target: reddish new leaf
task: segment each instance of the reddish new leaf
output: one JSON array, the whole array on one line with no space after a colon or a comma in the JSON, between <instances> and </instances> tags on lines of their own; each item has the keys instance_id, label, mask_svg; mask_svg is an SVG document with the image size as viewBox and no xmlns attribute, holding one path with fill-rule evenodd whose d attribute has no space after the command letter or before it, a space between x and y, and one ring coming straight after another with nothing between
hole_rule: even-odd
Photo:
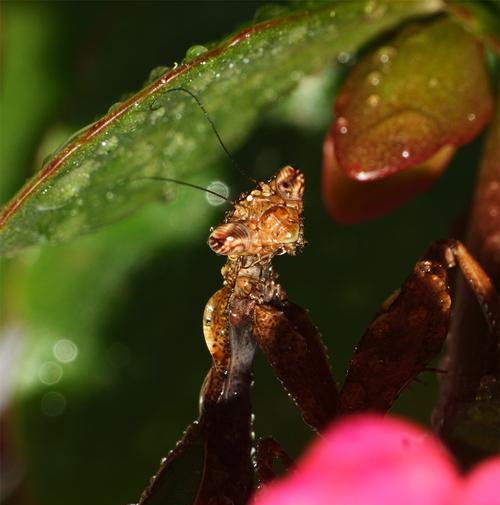
<instances>
[{"instance_id":1,"label":"reddish new leaf","mask_svg":"<svg viewBox=\"0 0 500 505\"><path fill-rule=\"evenodd\" d=\"M322 190L324 202L333 220L343 223L352 223L369 219L375 218L392 210L402 204L412 195L426 190L442 173L455 151L454 146L445 146L433 156L422 164L379 180L367 182L361 182L348 178L341 170L335 156L333 133L332 131L325 140L323 147Z\"/></svg>"},{"instance_id":2,"label":"reddish new leaf","mask_svg":"<svg viewBox=\"0 0 500 505\"><path fill-rule=\"evenodd\" d=\"M429 158L445 145L460 145L472 139L479 132L490 117L492 105L488 74L485 65L482 45L460 26L449 19L442 19L426 25L415 25L408 28L390 43L367 55L354 69L337 100L335 107L336 119L333 132L337 158L342 169L348 177L362 181L378 179L415 165Z\"/></svg>"}]
</instances>

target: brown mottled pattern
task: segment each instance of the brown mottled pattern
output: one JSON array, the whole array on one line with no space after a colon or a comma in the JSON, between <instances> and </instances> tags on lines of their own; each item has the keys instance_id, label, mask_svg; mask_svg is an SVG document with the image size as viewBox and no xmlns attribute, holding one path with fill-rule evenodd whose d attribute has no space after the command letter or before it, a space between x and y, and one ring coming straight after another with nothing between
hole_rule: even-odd
<instances>
[{"instance_id":1,"label":"brown mottled pattern","mask_svg":"<svg viewBox=\"0 0 500 505\"><path fill-rule=\"evenodd\" d=\"M178 448L167 460L140 503L145 505L157 490L167 489L172 468L188 456L198 458L199 470L196 494L192 500L193 505L244 505L249 499L254 484L254 470L251 458L252 438L250 390L252 365L257 341L285 387L301 409L304 419L316 429L321 429L336 414L337 390L319 334L305 311L290 303L273 270L271 260L275 255L296 253L303 246L302 199L304 188L304 175L298 170L287 165L267 182L260 182L255 190L241 196L222 224L212 231L208 243L215 252L229 256L221 271L225 285L211 297L206 306L203 319L204 336L213 361L202 388L200 400L200 416ZM203 455L201 462L197 450Z\"/></svg>"},{"instance_id":2,"label":"brown mottled pattern","mask_svg":"<svg viewBox=\"0 0 500 505\"><path fill-rule=\"evenodd\" d=\"M258 187L247 194L241 195L233 209L227 213L223 224L214 229L208 239L208 244L216 253L232 257L251 256L256 257L256 261L269 261L273 256L286 253L293 254L304 245L302 220L300 216L302 212L302 198L304 190L304 177L301 172L290 166L285 166L275 176L267 182L258 182Z\"/></svg>"},{"instance_id":3,"label":"brown mottled pattern","mask_svg":"<svg viewBox=\"0 0 500 505\"><path fill-rule=\"evenodd\" d=\"M345 413L364 410L387 411L403 389L427 364L440 350L445 339L449 321L451 302L447 276L448 264L441 247L431 249L416 265L413 272L402 287L381 309L364 334L350 364L348 374L340 394L340 412Z\"/></svg>"},{"instance_id":4,"label":"brown mottled pattern","mask_svg":"<svg viewBox=\"0 0 500 505\"><path fill-rule=\"evenodd\" d=\"M318 330L311 321L307 312L298 306L289 302L275 304L256 305L255 311L254 334L260 347L287 391L300 409L305 422L317 430L323 429L334 417L336 413L338 396L336 384L332 375L327 355Z\"/></svg>"}]
</instances>

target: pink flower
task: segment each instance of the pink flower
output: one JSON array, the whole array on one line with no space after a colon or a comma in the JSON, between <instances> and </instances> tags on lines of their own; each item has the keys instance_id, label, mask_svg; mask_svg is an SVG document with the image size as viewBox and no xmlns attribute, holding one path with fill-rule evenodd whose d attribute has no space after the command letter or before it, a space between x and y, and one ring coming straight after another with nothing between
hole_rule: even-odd
<instances>
[{"instance_id":1,"label":"pink flower","mask_svg":"<svg viewBox=\"0 0 500 505\"><path fill-rule=\"evenodd\" d=\"M317 440L289 475L266 486L255 497L251 505L500 505L500 456L476 467L472 473L465 477L460 475L449 453L434 436L418 427L402 420L370 414L350 417L334 424L322 437Z\"/></svg>"}]
</instances>

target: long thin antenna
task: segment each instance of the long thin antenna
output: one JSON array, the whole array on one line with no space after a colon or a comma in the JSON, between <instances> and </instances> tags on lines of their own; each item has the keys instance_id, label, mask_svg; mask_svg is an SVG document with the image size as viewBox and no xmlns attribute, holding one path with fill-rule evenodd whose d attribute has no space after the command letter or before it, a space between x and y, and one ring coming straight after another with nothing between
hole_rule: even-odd
<instances>
[{"instance_id":1,"label":"long thin antenna","mask_svg":"<svg viewBox=\"0 0 500 505\"><path fill-rule=\"evenodd\" d=\"M207 188L190 183L169 178L157 176L151 176L149 177L145 176L143 177L138 177L133 180L139 180L143 179L148 180L155 180L175 183L181 185L187 186L196 189L198 189L213 195L226 201L232 205L236 203L222 195Z\"/></svg>"},{"instance_id":2,"label":"long thin antenna","mask_svg":"<svg viewBox=\"0 0 500 505\"><path fill-rule=\"evenodd\" d=\"M166 93L176 92L178 91L186 93L193 98L199 107L202 111L206 119L210 125L212 129L215 134L218 141L228 158L233 164L238 171L246 178L252 182L257 184L257 181L249 176L242 168L233 156L225 145L220 135L217 130L213 121L205 108L201 102L195 94L189 90L185 88L181 87L170 88Z\"/></svg>"}]
</instances>

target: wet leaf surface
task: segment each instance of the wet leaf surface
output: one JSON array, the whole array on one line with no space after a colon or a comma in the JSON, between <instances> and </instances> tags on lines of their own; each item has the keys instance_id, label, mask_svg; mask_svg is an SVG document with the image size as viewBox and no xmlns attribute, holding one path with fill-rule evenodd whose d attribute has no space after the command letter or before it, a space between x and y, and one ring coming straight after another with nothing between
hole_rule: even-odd
<instances>
[{"instance_id":1,"label":"wet leaf surface","mask_svg":"<svg viewBox=\"0 0 500 505\"><path fill-rule=\"evenodd\" d=\"M491 114L492 102L488 76L481 43L450 19L441 19L431 23L410 26L390 42L365 56L353 70L335 104L336 117L333 134L338 162L348 177L362 181L378 179L415 165L429 158L445 145L460 145L472 139L484 126Z\"/></svg>"},{"instance_id":2,"label":"wet leaf surface","mask_svg":"<svg viewBox=\"0 0 500 505\"><path fill-rule=\"evenodd\" d=\"M246 135L254 122L258 111L288 91L305 75L318 71L340 53L351 53L371 37L393 27L410 16L431 14L441 8L441 1L423 0L411 3L385 2L376 16L365 10L365 2L334 3L301 13L294 13L252 26L206 51L199 46L189 51L181 65L173 69L155 71L146 87L125 101L112 106L106 116L76 134L48 160L37 174L4 209L0 220L1 252L13 252L29 245L64 241L122 217L149 201L159 198L163 190L149 181L137 180L141 176L163 175L190 179L220 155L220 150L208 125L190 98L181 93L167 93L171 87L185 86L199 96L230 147Z\"/></svg>"}]
</instances>

